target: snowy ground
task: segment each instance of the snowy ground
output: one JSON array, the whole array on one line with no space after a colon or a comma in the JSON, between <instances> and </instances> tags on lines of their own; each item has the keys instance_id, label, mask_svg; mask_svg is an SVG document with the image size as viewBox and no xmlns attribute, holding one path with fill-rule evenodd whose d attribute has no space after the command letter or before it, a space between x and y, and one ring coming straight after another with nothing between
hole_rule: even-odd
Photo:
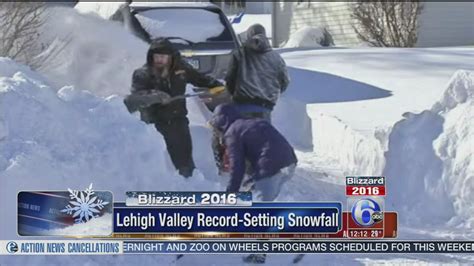
<instances>
[{"instance_id":1,"label":"snowy ground","mask_svg":"<svg viewBox=\"0 0 474 266\"><path fill-rule=\"evenodd\" d=\"M290 68L292 82L286 96L294 98L306 103L310 104L310 113L321 112L338 118L358 131L372 131L377 127L383 127L390 126L402 118L403 112L419 112L429 108L443 93L452 75L459 69L474 69L474 48L421 48L413 49L381 48L337 49L295 51L281 50L283 56Z\"/></svg>"},{"instance_id":2,"label":"snowy ground","mask_svg":"<svg viewBox=\"0 0 474 266\"><path fill-rule=\"evenodd\" d=\"M280 50L290 67L291 85L274 112L273 121L298 150L299 166L295 176L283 190L279 200L337 200L345 202L343 182L344 174L385 174L388 179L388 209L400 212L400 237L404 239L474 239L474 198L470 192L474 190L474 166L472 150L474 142L474 77L473 48L434 48L429 49L380 49ZM71 36L72 41L57 59L58 63L37 73L8 59L0 58L0 156L1 202L13 203L19 190L82 188L94 183L94 188L114 191L115 200L122 200L126 190L223 190L226 179L216 175L210 148L210 134L195 102L188 101L196 162L200 171L189 180L184 180L173 171L161 137L152 126L141 123L136 116L129 115L122 103L121 95L127 92L131 71L145 59L146 45L132 37L116 24L64 9L58 11L55 20L65 22L49 24L48 29L51 36ZM474 263L473 256L449 255L339 255L308 255L302 261L302 265L329 264L371 264ZM185 256L176 264L173 256L140 256L141 264L176 265L241 265L241 256L220 255ZM70 259L63 257L0 257L0 265L58 265L68 263ZM15 204L8 204L1 207L0 229L0 239L16 239ZM86 265L125 264L136 263L137 256L80 257ZM293 256L275 255L268 257L268 265L289 265ZM455 72L459 69L472 70Z\"/></svg>"},{"instance_id":3,"label":"snowy ground","mask_svg":"<svg viewBox=\"0 0 474 266\"><path fill-rule=\"evenodd\" d=\"M292 81L288 90L284 97L306 104L308 116L313 120L311 136L314 150L328 158L341 164L345 174L381 174L383 167L383 152L387 147L388 134L392 126L403 117L404 112L420 112L430 108L433 103L439 99L445 90L453 74L459 69L474 70L474 48L444 48L392 49L372 48L350 49L335 48L314 50L302 49L281 49L280 51L290 68Z\"/></svg>"}]
</instances>

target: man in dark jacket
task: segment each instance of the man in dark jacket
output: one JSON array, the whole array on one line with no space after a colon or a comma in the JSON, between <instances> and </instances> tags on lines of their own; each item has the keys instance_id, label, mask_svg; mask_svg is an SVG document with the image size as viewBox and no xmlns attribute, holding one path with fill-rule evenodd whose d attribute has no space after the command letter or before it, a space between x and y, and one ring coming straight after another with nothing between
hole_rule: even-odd
<instances>
[{"instance_id":1,"label":"man in dark jacket","mask_svg":"<svg viewBox=\"0 0 474 266\"><path fill-rule=\"evenodd\" d=\"M285 63L281 56L275 51L271 47L266 35L265 28L259 24L254 24L247 30L247 38L242 47L234 52L231 59L226 77L226 85L234 103L235 103L243 115L247 117L260 117L270 120L270 114L281 93L285 91L289 83L289 78Z\"/></svg>"},{"instance_id":2,"label":"man in dark jacket","mask_svg":"<svg viewBox=\"0 0 474 266\"><path fill-rule=\"evenodd\" d=\"M284 137L265 119L250 119L242 117L236 106L231 104L225 104L217 107L209 124L221 133L228 153L231 179L227 188L227 192L238 192L242 185L251 188L257 198L266 201L274 200L279 194L282 184L288 180L293 175L297 160L293 149ZM252 174L246 182L243 182L246 169L246 160L250 165Z\"/></svg>"},{"instance_id":3,"label":"man in dark jacket","mask_svg":"<svg viewBox=\"0 0 474 266\"><path fill-rule=\"evenodd\" d=\"M129 97L125 99L125 103L130 111L138 109L141 115L141 119L146 122L155 124L156 129L162 134L166 143L168 152L175 167L183 177L187 177L191 176L195 167L192 155L192 145L187 116L186 99L181 99L170 101L172 97L184 95L187 83L190 83L196 86L210 88L224 86L220 82L208 76L203 75L194 69L181 58L179 51L175 49L169 41L165 39L157 39L152 42L148 51L146 64L142 67L134 71L132 81L131 96L141 96L149 94L158 100L151 104L133 101L133 97Z\"/></svg>"}]
</instances>

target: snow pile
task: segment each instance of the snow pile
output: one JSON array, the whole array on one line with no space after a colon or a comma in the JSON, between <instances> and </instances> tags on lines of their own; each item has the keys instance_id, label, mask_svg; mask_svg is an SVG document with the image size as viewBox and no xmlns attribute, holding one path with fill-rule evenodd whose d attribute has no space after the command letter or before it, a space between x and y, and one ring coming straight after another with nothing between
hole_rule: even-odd
<instances>
[{"instance_id":1,"label":"snow pile","mask_svg":"<svg viewBox=\"0 0 474 266\"><path fill-rule=\"evenodd\" d=\"M308 113L312 121L312 128L313 152L326 158L330 162L334 164L340 165L340 169L344 175L379 175L382 171L384 165L383 150L383 136L383 131L377 131L372 135L364 134L352 128L337 118L317 111L315 111L310 105Z\"/></svg>"},{"instance_id":2,"label":"snow pile","mask_svg":"<svg viewBox=\"0 0 474 266\"><path fill-rule=\"evenodd\" d=\"M91 2L79 1L74 7L75 9L81 13L88 14L94 14L104 19L108 19L115 13L126 3L125 1L107 2Z\"/></svg>"},{"instance_id":3,"label":"snow pile","mask_svg":"<svg viewBox=\"0 0 474 266\"><path fill-rule=\"evenodd\" d=\"M27 74L28 76L37 80L41 80L42 76L36 72L33 71L27 66L15 63L15 61L9 58L4 57L0 57L0 77L12 77L15 73L20 72ZM43 81L44 83L48 83L44 80Z\"/></svg>"},{"instance_id":4,"label":"snow pile","mask_svg":"<svg viewBox=\"0 0 474 266\"><path fill-rule=\"evenodd\" d=\"M315 155L329 160L341 166L343 172L351 174L381 174L384 166L384 153L387 149L388 135L393 125L402 118L404 112L419 112L431 108L446 88L441 84L446 84L457 69L474 69L474 61L470 60L474 55L474 48L425 48L421 49L379 48L368 49L318 49L284 52L281 54L289 67L291 82L284 96L307 104L307 112L311 119L314 151Z\"/></svg>"},{"instance_id":5,"label":"snow pile","mask_svg":"<svg viewBox=\"0 0 474 266\"><path fill-rule=\"evenodd\" d=\"M306 104L302 103L297 100L283 96L278 101L272 114L272 123L288 140L295 148L303 150L312 150L313 148L311 125L311 120L306 111Z\"/></svg>"},{"instance_id":6,"label":"snow pile","mask_svg":"<svg viewBox=\"0 0 474 266\"><path fill-rule=\"evenodd\" d=\"M292 34L287 42L284 46L284 48L290 48L309 47L316 48L324 46L330 46L334 45L332 38L324 27L316 27L304 26Z\"/></svg>"},{"instance_id":7,"label":"snow pile","mask_svg":"<svg viewBox=\"0 0 474 266\"><path fill-rule=\"evenodd\" d=\"M158 191L175 190L203 190L210 191L218 189L215 183L207 181L196 171L194 176L187 180L177 175L171 163L161 136L151 125L147 125L128 113L121 97L113 96L103 99L85 91L78 90L73 87L64 87L57 92L47 85L44 78L39 79L30 77L31 71L21 71L24 67L17 65L12 60L0 59L0 69L16 69L20 71L12 75L0 78L0 120L4 129L0 143L0 173L2 184L1 202L10 202L16 198L16 193L21 190L65 190L69 188L81 188L93 182L98 190L109 190L114 192L115 200L122 201L125 197L125 192L129 190L154 190ZM5 239L13 239L18 237L10 228L16 228L16 214L15 203L0 209L1 217L11 217L0 222L0 235Z\"/></svg>"},{"instance_id":8,"label":"snow pile","mask_svg":"<svg viewBox=\"0 0 474 266\"><path fill-rule=\"evenodd\" d=\"M39 71L51 81L56 89L68 85L72 85L79 89L88 90L99 96L108 96L112 94L126 95L130 89L132 71L145 63L148 45L144 42L135 37L118 23L101 19L97 16L82 14L71 8L56 7L51 9L50 14L43 28L41 37L44 43L52 44L50 52L54 54Z\"/></svg>"},{"instance_id":9,"label":"snow pile","mask_svg":"<svg viewBox=\"0 0 474 266\"><path fill-rule=\"evenodd\" d=\"M474 120L474 71L457 71L452 78L442 98L429 109L418 114L408 113L404 115L404 119L395 124L389 138L388 150L385 154L386 166L383 173L387 178L389 207L400 212L400 220L412 224L442 224L448 222L448 224L470 228L474 227L474 174L474 128L472 124Z\"/></svg>"}]
</instances>

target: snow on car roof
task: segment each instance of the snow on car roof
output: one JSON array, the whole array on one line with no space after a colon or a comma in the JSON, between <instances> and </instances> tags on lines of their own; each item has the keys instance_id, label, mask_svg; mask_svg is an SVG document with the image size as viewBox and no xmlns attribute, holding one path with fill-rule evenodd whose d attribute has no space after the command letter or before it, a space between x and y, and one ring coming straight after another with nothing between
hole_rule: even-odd
<instances>
[{"instance_id":1,"label":"snow on car roof","mask_svg":"<svg viewBox=\"0 0 474 266\"><path fill-rule=\"evenodd\" d=\"M200 8L213 7L217 7L217 6L211 3L207 2L132 2L129 7L196 7Z\"/></svg>"}]
</instances>

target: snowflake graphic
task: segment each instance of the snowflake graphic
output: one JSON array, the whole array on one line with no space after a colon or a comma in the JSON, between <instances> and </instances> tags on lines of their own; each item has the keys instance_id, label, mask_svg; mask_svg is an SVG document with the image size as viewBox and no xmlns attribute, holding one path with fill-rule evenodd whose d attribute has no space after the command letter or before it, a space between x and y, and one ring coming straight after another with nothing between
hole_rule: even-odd
<instances>
[{"instance_id":1,"label":"snowflake graphic","mask_svg":"<svg viewBox=\"0 0 474 266\"><path fill-rule=\"evenodd\" d=\"M80 191L68 189L71 200L67 206L60 211L69 214L75 219L75 223L84 223L89 221L90 219L99 217L98 214L109 202L105 202L96 196L90 197L95 194L94 190L92 188L92 182L89 187L84 191Z\"/></svg>"}]
</instances>

